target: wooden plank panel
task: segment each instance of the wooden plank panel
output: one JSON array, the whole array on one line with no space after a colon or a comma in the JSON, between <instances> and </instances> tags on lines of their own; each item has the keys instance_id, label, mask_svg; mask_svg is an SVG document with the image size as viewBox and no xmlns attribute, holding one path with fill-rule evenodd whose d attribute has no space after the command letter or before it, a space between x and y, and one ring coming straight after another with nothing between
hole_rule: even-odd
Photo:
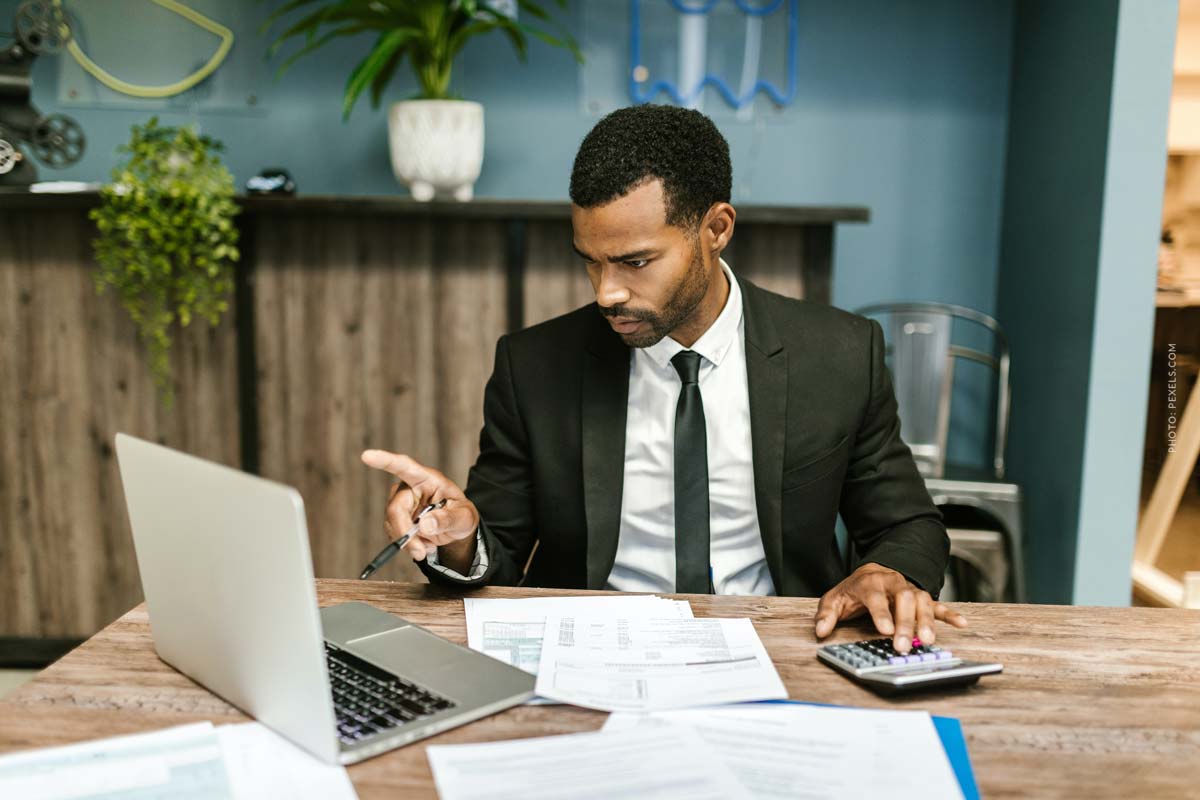
<instances>
[{"instance_id":1,"label":"wooden plank panel","mask_svg":"<svg viewBox=\"0 0 1200 800\"><path fill-rule=\"evenodd\" d=\"M28 635L41 634L35 566L38 557L33 526L35 496L31 493L26 466L30 443L29 420L29 337L26 331L29 315L27 308L33 301L28 265L33 259L33 233L28 213L0 215L0 276L0 527L0 579L5 587L0 602L0 628L7 633Z\"/></svg>"},{"instance_id":2,"label":"wooden plank panel","mask_svg":"<svg viewBox=\"0 0 1200 800\"><path fill-rule=\"evenodd\" d=\"M832 304L832 266L834 230L832 224L814 224L802 228L803 253L800 267L802 275L803 291L802 297L819 303Z\"/></svg>"},{"instance_id":3,"label":"wooden plank panel","mask_svg":"<svg viewBox=\"0 0 1200 800\"><path fill-rule=\"evenodd\" d=\"M362 448L375 447L406 453L462 483L477 454L484 384L491 372L495 343L505 327L503 223L402 221L380 216L328 224L307 217L278 217L260 225L257 273L255 279L261 462L263 474L298 486L307 504L316 574L334 577L353 576L384 542L383 511L391 479L365 468L358 459ZM402 556L379 573L380 578L418 580L421 574Z\"/></svg>"},{"instance_id":4,"label":"wooden plank panel","mask_svg":"<svg viewBox=\"0 0 1200 800\"><path fill-rule=\"evenodd\" d=\"M407 453L422 463L438 466L441 457L436 427L435 341L433 336L435 267L433 261L433 228L428 222L406 221L398 226L381 217L367 224L394 231L389 237L365 236L368 262L376 266L363 272L363 301L361 307L361 362L364 367L358 379L359 390L366 400L362 410L359 450L371 447ZM362 466L355 452L355 467L363 478L353 486L350 502L356 508L365 539L359 549L345 559L345 567L353 576L388 539L383 526L383 514L390 486L395 479ZM411 560L400 555L377 573L379 579L425 580Z\"/></svg>"},{"instance_id":5,"label":"wooden plank panel","mask_svg":"<svg viewBox=\"0 0 1200 800\"><path fill-rule=\"evenodd\" d=\"M364 421L370 414L363 406L374 406L380 388L370 386L364 375L379 370L379 355L362 347L372 326L363 324L368 268L360 256L381 234L360 221L333 226L301 217L282 217L259 223L259 250L254 281L258 383L260 465L263 475L297 486L305 500L315 569L317 575L352 575L384 541L380 522L387 482L375 480L357 459L363 446L386 446ZM413 275L428 271L429 257L419 246L410 259L411 271L395 271L392 281L372 287L376 297L385 297L392 282L406 284ZM368 516L367 485L376 485L375 513ZM397 413L411 415L415 410L398 403ZM378 350L378 339L397 335L391 330L374 340Z\"/></svg>"},{"instance_id":6,"label":"wooden plank panel","mask_svg":"<svg viewBox=\"0 0 1200 800\"><path fill-rule=\"evenodd\" d=\"M0 255L6 298L1 307L3 383L8 384L0 422L5 480L0 486L0 505L8 509L0 533L0 574L11 578L16 588L0 608L0 632L21 636L87 636L118 615L127 604L140 598L140 586L112 443L116 431L125 431L226 463L238 462L234 325L228 320L214 331L201 322L178 336L172 356L176 371L177 401L169 413L160 407L132 323L114 295L96 296L90 242L95 230L80 210L6 215L0 234L10 245Z\"/></svg>"},{"instance_id":7,"label":"wooden plank panel","mask_svg":"<svg viewBox=\"0 0 1200 800\"><path fill-rule=\"evenodd\" d=\"M724 255L734 273L745 277L758 286L791 297L806 298L803 276L803 262L805 251L803 229L796 227L757 225L738 225L735 230L731 246Z\"/></svg>"},{"instance_id":8,"label":"wooden plank panel","mask_svg":"<svg viewBox=\"0 0 1200 800\"><path fill-rule=\"evenodd\" d=\"M435 275L435 316L432 329L424 333L436 343L435 377L440 470L460 485L465 485L468 471L478 455L478 440L483 420L483 391L493 366L496 343L507 327L506 290L507 275L504 262L505 229L502 222L442 221L434 231L437 238L437 261Z\"/></svg>"},{"instance_id":9,"label":"wooden plank panel","mask_svg":"<svg viewBox=\"0 0 1200 800\"><path fill-rule=\"evenodd\" d=\"M595 300L595 294L581 260L572 247L572 229L569 221L539 221L528 223L526 246L527 257L524 286L524 326L528 327L576 309Z\"/></svg>"}]
</instances>

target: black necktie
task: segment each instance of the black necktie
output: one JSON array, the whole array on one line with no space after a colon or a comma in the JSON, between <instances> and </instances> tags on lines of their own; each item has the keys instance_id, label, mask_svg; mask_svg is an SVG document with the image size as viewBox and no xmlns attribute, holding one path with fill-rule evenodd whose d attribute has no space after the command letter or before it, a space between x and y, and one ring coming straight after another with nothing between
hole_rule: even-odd
<instances>
[{"instance_id":1,"label":"black necktie","mask_svg":"<svg viewBox=\"0 0 1200 800\"><path fill-rule=\"evenodd\" d=\"M672 363L681 378L682 385L677 406L674 439L674 496L676 579L675 591L682 593L710 593L709 530L709 493L705 418L698 377L701 356L694 351L684 350L673 356Z\"/></svg>"}]
</instances>

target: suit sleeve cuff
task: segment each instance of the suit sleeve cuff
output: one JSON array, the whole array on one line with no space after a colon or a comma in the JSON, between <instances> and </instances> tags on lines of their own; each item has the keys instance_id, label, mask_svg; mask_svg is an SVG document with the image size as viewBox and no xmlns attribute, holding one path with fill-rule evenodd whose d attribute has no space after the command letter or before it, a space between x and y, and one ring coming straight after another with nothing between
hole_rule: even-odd
<instances>
[{"instance_id":1,"label":"suit sleeve cuff","mask_svg":"<svg viewBox=\"0 0 1200 800\"><path fill-rule=\"evenodd\" d=\"M440 563L438 559L438 551L436 547L427 554L425 561L430 568L452 579L460 581L473 581L482 578L489 566L489 559L481 529L477 529L476 536L476 551L469 574L465 575Z\"/></svg>"}]
</instances>

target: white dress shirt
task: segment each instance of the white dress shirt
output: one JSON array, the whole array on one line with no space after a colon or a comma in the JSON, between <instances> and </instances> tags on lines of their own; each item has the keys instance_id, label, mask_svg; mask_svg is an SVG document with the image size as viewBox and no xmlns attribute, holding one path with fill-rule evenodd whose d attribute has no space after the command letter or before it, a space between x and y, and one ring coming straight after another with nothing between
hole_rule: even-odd
<instances>
[{"instance_id":1,"label":"white dress shirt","mask_svg":"<svg viewBox=\"0 0 1200 800\"><path fill-rule=\"evenodd\" d=\"M730 288L727 302L717 318L690 349L701 355L699 383L704 410L709 472L710 555L714 588L718 594L772 595L776 593L767 566L758 523L755 498L742 297L738 283L722 259L721 263ZM669 336L651 347L633 349L629 387L621 518L618 550L607 588L621 591L672 592L675 587L674 428L681 381L670 359L686 348Z\"/></svg>"},{"instance_id":2,"label":"white dress shirt","mask_svg":"<svg viewBox=\"0 0 1200 800\"><path fill-rule=\"evenodd\" d=\"M720 261L729 284L729 296L717 319L690 348L702 356L698 380L704 407L709 471L710 559L715 590L719 594L774 595L775 590L765 559L756 509L741 289L725 261ZM636 592L674 592L675 579L674 472L674 426L681 381L670 359L686 347L667 336L652 347L633 349L630 367L621 516L617 554L606 589ZM477 561L466 576L437 563L436 549L429 554L429 565L452 577L471 579L480 577L488 564L482 537L477 534Z\"/></svg>"}]
</instances>

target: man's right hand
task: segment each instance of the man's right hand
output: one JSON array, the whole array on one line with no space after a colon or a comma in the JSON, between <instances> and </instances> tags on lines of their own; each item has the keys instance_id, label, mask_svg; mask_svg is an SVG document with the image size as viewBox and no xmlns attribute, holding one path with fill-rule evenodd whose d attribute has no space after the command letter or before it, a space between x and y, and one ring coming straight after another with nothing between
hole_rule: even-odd
<instances>
[{"instance_id":1,"label":"man's right hand","mask_svg":"<svg viewBox=\"0 0 1200 800\"><path fill-rule=\"evenodd\" d=\"M406 455L380 450L365 450L360 457L366 465L389 473L399 480L393 486L385 514L385 526L388 536L394 540L404 535L413 525L413 517L420 508L443 499L447 501L445 507L430 512L421 519L419 528L404 547L415 561L424 560L432 548L437 547L439 563L463 574L469 573L475 555L477 531L480 521L477 509L458 486L439 471L422 465Z\"/></svg>"}]
</instances>

